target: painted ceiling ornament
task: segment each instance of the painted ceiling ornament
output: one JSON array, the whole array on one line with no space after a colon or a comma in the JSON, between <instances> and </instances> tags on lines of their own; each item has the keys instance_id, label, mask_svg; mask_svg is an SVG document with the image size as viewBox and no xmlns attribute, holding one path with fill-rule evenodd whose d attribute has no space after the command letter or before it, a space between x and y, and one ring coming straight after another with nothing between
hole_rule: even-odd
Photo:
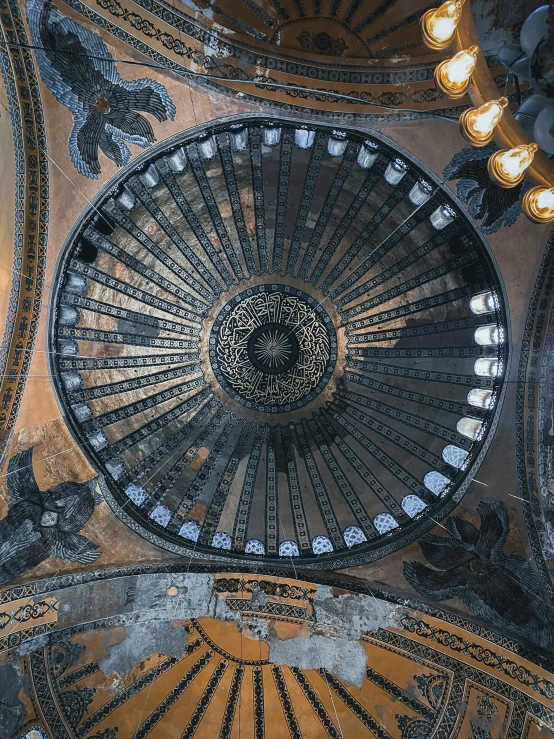
<instances>
[{"instance_id":1,"label":"painted ceiling ornament","mask_svg":"<svg viewBox=\"0 0 554 739\"><path fill-rule=\"evenodd\" d=\"M306 29L304 29L297 38L301 48L307 51L335 56L341 56L349 48L344 39L338 37L332 36L326 32L313 33Z\"/></svg>"},{"instance_id":2,"label":"painted ceiling ornament","mask_svg":"<svg viewBox=\"0 0 554 739\"><path fill-rule=\"evenodd\" d=\"M31 448L14 456L10 461L6 478L11 505L6 517L0 520L0 585L11 583L50 556L54 556L83 564L89 564L100 556L100 549L86 538L77 533L91 517L95 506L94 488L96 484L95 480L86 483L64 482L43 492L39 489L33 472Z\"/></svg>"},{"instance_id":3,"label":"painted ceiling ornament","mask_svg":"<svg viewBox=\"0 0 554 739\"><path fill-rule=\"evenodd\" d=\"M477 507L481 522L479 528L457 516L449 517L445 523L449 537L429 535L419 541L422 552L434 569L417 562L405 562L404 574L409 583L422 597L440 601L458 597L469 607L475 616L491 624L501 632L531 643L554 653L554 612L544 599L536 575L526 559L518 555L505 555L504 548L509 532L508 512L503 502L493 498L483 498Z\"/></svg>"},{"instance_id":4,"label":"painted ceiling ornament","mask_svg":"<svg viewBox=\"0 0 554 739\"><path fill-rule=\"evenodd\" d=\"M57 99L70 110L74 117L74 125L69 141L70 154L74 165L81 175L96 179L101 171L98 149L120 167L128 162L131 154L126 142L145 148L156 140L150 122L137 111L149 113L161 122L175 116L176 108L163 85L149 78L127 81L120 77L113 59L100 37L60 13L49 0L28 0L27 12L33 44L42 48L35 51L43 82Z\"/></svg>"},{"instance_id":5,"label":"painted ceiling ornament","mask_svg":"<svg viewBox=\"0 0 554 739\"><path fill-rule=\"evenodd\" d=\"M531 185L525 181L512 188L503 188L493 183L487 171L487 163L491 155L498 150L498 146L492 142L483 147L468 147L456 154L445 168L443 174L448 181L459 180L456 186L458 197L464 202L475 221L481 221L480 228L483 233L488 234L494 233L504 226L512 226L522 213L523 197Z\"/></svg>"}]
</instances>

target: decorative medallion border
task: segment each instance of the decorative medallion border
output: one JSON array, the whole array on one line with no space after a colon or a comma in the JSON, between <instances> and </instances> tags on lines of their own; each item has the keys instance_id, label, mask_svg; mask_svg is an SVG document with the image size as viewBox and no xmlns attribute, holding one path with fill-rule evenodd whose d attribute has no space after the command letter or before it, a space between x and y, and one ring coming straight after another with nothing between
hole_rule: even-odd
<instances>
[{"instance_id":1,"label":"decorative medallion border","mask_svg":"<svg viewBox=\"0 0 554 739\"><path fill-rule=\"evenodd\" d=\"M522 341L516 391L516 461L520 495L523 499L522 511L534 560L544 587L551 599L554 599L554 579L546 564L541 538L544 529L539 482L539 451L538 447L539 393L540 367L550 313L554 296L554 229L549 237L529 303Z\"/></svg>"},{"instance_id":2,"label":"decorative medallion border","mask_svg":"<svg viewBox=\"0 0 554 739\"><path fill-rule=\"evenodd\" d=\"M49 212L48 162L46 152L46 137L42 104L36 70L31 51L13 46L0 45L0 64L9 103L15 154L15 169L16 183L14 261L9 304L0 356L0 460L7 449L9 438L15 424L31 362L41 309L46 261ZM28 40L17 0L0 0L0 38L21 44L28 44Z\"/></svg>"}]
</instances>

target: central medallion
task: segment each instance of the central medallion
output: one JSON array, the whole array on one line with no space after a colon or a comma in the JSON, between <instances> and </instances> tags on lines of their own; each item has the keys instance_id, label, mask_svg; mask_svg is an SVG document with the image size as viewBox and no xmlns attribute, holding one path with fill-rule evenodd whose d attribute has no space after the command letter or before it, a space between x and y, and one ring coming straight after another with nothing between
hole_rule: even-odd
<instances>
[{"instance_id":1,"label":"central medallion","mask_svg":"<svg viewBox=\"0 0 554 739\"><path fill-rule=\"evenodd\" d=\"M269 284L254 286L236 295L222 309L214 321L210 337L210 360L214 373L221 385L232 398L246 407L258 411L273 413L290 411L311 402L324 388L332 375L337 360L337 342L334 327L328 314L315 299L302 291L288 285Z\"/></svg>"},{"instance_id":2,"label":"central medallion","mask_svg":"<svg viewBox=\"0 0 554 739\"><path fill-rule=\"evenodd\" d=\"M260 326L253 332L248 342L248 355L253 365L263 373L278 374L288 371L297 361L300 349L295 333L291 328L279 323L269 323Z\"/></svg>"}]
</instances>

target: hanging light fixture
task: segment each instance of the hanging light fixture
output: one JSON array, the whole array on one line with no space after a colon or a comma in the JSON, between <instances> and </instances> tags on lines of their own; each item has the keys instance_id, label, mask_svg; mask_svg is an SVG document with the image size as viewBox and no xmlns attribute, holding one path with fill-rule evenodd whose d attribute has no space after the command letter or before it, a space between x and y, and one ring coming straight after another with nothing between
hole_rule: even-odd
<instances>
[{"instance_id":1,"label":"hanging light fixture","mask_svg":"<svg viewBox=\"0 0 554 739\"><path fill-rule=\"evenodd\" d=\"M486 145L492 138L495 127L500 120L509 101L505 96L497 100L489 101L477 108L471 108L462 112L459 121L462 134L472 144L478 147Z\"/></svg>"},{"instance_id":2,"label":"hanging light fixture","mask_svg":"<svg viewBox=\"0 0 554 739\"><path fill-rule=\"evenodd\" d=\"M475 45L467 49L458 52L452 59L443 61L436 67L434 75L435 84L445 96L455 99L463 97L469 85L469 82L476 65L479 47Z\"/></svg>"},{"instance_id":3,"label":"hanging light fixture","mask_svg":"<svg viewBox=\"0 0 554 739\"><path fill-rule=\"evenodd\" d=\"M536 223L547 223L554 220L554 187L549 187L537 186L528 190L523 199L523 208L526 215L529 219Z\"/></svg>"},{"instance_id":4,"label":"hanging light fixture","mask_svg":"<svg viewBox=\"0 0 554 739\"><path fill-rule=\"evenodd\" d=\"M542 127L535 125L532 134L533 143L517 145L517 138L514 139L513 122L508 111L508 97L501 97L463 111L459 119L460 132L473 146L482 147L495 138L510 142L512 148L496 151L488 160L488 173L494 183L502 188L513 188L522 182L528 170L531 179L541 184L527 191L523 199L523 209L527 217L535 223L554 222L554 192L552 168L540 153L535 163L534 158L539 149L550 155L554 137L549 132L549 123L554 116L553 107L547 108L548 115L543 111ZM485 100L491 96L481 70L472 80L480 51L470 9L464 6L466 0L443 0L441 5L424 13L420 20L421 35L426 46L432 49L443 49L452 43L459 49L475 39L475 44L461 50L452 57L438 64L434 73L436 87L446 98L457 99L464 97L473 80L470 92L473 99ZM540 42L548 16L545 6L531 15L526 22L534 35L532 49ZM521 52L508 45L503 63L512 71L526 79L514 66L520 63ZM425 195L417 182L410 192L410 201L425 202ZM432 215L431 221L435 227L442 227L446 216L439 208ZM532 55L525 45L522 31L521 47L527 55L527 65ZM527 46L531 43L526 36ZM531 100L539 96L538 92Z\"/></svg>"},{"instance_id":5,"label":"hanging light fixture","mask_svg":"<svg viewBox=\"0 0 554 739\"><path fill-rule=\"evenodd\" d=\"M447 0L437 9L432 9L426 12L422 17L420 21L421 32L425 45L430 48L438 50L446 48L452 42L461 16L463 4L465 0Z\"/></svg>"},{"instance_id":6,"label":"hanging light fixture","mask_svg":"<svg viewBox=\"0 0 554 739\"><path fill-rule=\"evenodd\" d=\"M533 161L534 155L538 148L537 143L532 143L528 145L523 144L515 147L509 150L501 150L495 153L489 158L488 165L488 173L492 180L502 187L509 188L516 186L523 180L525 171Z\"/></svg>"}]
</instances>

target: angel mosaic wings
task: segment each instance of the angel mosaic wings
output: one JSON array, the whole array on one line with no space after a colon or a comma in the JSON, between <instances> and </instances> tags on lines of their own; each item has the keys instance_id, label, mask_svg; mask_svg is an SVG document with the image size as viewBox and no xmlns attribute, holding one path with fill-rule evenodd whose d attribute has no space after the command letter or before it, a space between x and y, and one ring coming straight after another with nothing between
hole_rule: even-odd
<instances>
[{"instance_id":1,"label":"angel mosaic wings","mask_svg":"<svg viewBox=\"0 0 554 739\"><path fill-rule=\"evenodd\" d=\"M95 505L94 489L96 480L85 483L65 482L43 491L39 489L33 472L32 461L33 447L16 455L10 460L6 477L10 504L8 513L0 522L0 585L12 582L50 556L54 556L83 564L89 564L100 556L100 550L85 537L77 533L92 515Z\"/></svg>"},{"instance_id":2,"label":"angel mosaic wings","mask_svg":"<svg viewBox=\"0 0 554 739\"><path fill-rule=\"evenodd\" d=\"M100 172L99 149L118 166L125 166L131 155L127 142L146 149L156 138L151 124L139 111L149 114L161 122L174 118L176 109L164 85L148 78L126 80L120 77L115 62L103 41L90 30L61 14L49 0L27 0L27 13L36 56L43 81L55 97L70 110L74 118L74 125L69 142L70 154L74 165L81 175L96 179Z\"/></svg>"}]
</instances>

